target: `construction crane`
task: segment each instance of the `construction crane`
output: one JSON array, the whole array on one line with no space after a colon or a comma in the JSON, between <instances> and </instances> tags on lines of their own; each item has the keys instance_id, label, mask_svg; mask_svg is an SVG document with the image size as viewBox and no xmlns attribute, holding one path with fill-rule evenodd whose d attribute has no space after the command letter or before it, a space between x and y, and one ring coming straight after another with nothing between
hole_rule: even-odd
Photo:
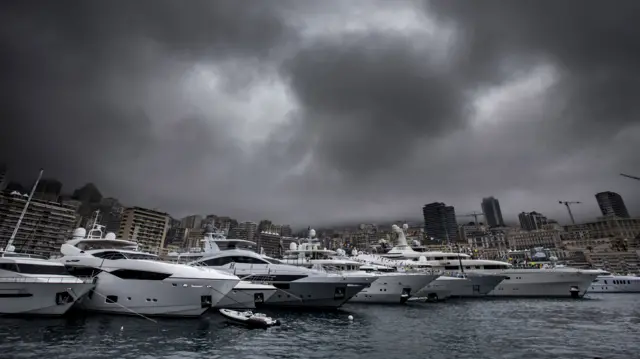
<instances>
[{"instance_id":1,"label":"construction crane","mask_svg":"<svg viewBox=\"0 0 640 359\"><path fill-rule=\"evenodd\" d=\"M479 213L474 211L473 213L469 214L458 215L455 217L474 217L476 227L477 225L478 227L478 216L484 216L485 214L481 212Z\"/></svg>"},{"instance_id":2,"label":"construction crane","mask_svg":"<svg viewBox=\"0 0 640 359\"><path fill-rule=\"evenodd\" d=\"M568 211L572 224L575 224L574 216L573 216L570 205L571 206L573 204L581 204L581 202L577 201L559 201L560 204L564 204L566 207Z\"/></svg>"},{"instance_id":3,"label":"construction crane","mask_svg":"<svg viewBox=\"0 0 640 359\"><path fill-rule=\"evenodd\" d=\"M623 173L619 174L624 177L631 178L631 179L640 180L640 177L633 176L625 174L621 174Z\"/></svg>"}]
</instances>

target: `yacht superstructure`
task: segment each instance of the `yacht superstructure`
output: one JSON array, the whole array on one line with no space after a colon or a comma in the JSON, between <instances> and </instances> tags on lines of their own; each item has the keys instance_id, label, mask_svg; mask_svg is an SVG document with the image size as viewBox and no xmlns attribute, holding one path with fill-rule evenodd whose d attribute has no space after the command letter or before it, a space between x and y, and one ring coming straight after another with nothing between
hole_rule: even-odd
<instances>
[{"instance_id":1,"label":"yacht superstructure","mask_svg":"<svg viewBox=\"0 0 640 359\"><path fill-rule=\"evenodd\" d=\"M487 295L491 296L544 297L583 297L590 288L592 281L604 272L599 270L585 270L560 266L550 266L542 268L517 268L508 263L504 262L489 260L472 259L469 255L461 253L435 252L416 252L404 242L400 243L386 254L385 258L405 259L404 264L409 265L413 262L420 262L429 264L436 268L440 268L446 271L472 273L486 273L502 275L506 277ZM401 230L398 235L404 239L404 234Z\"/></svg>"},{"instance_id":2,"label":"yacht superstructure","mask_svg":"<svg viewBox=\"0 0 640 359\"><path fill-rule=\"evenodd\" d=\"M207 266L232 273L247 281L272 285L277 289L276 293L266 300L263 305L268 306L306 308L338 308L365 288L371 285L378 277L374 275L347 276L323 272L311 269L284 264L277 260L251 251L237 248L245 244L255 245L249 241L227 239L220 233L208 232L205 237L205 254L191 264L197 266ZM220 247L234 249L220 250Z\"/></svg>"},{"instance_id":3,"label":"yacht superstructure","mask_svg":"<svg viewBox=\"0 0 640 359\"><path fill-rule=\"evenodd\" d=\"M108 233L103 239L102 234L102 226L95 224L92 229L85 237L86 231L82 228L75 230L73 239L62 245L61 250L63 257L58 259L71 273L79 277L90 275L97 277L96 288L87 295L80 303L81 307L86 310L119 314L138 314L145 315L191 317L199 316L216 304L230 292L241 280L237 277L227 273L184 265L174 264L159 261L155 255L136 251L136 242L116 239L114 233Z\"/></svg>"},{"instance_id":4,"label":"yacht superstructure","mask_svg":"<svg viewBox=\"0 0 640 359\"><path fill-rule=\"evenodd\" d=\"M342 249L338 252L325 249L320 249L318 243L313 243L312 239L315 235L315 231L311 228L308 243L302 243L298 246L292 243L283 260L284 263L311 268L319 268L331 272L338 272L348 276L356 276L365 273L374 273L379 278L372 283L370 287L364 289L353 297L349 302L374 303L405 303L409 298L440 276L431 272L398 272L393 268L380 265L362 267L363 263L346 258Z\"/></svg>"},{"instance_id":5,"label":"yacht superstructure","mask_svg":"<svg viewBox=\"0 0 640 359\"><path fill-rule=\"evenodd\" d=\"M60 315L65 314L72 306L78 300L94 288L94 283L90 278L86 280L77 278L68 273L64 265L57 262L35 257L31 255L9 252L0 252L0 314L21 314Z\"/></svg>"},{"instance_id":6,"label":"yacht superstructure","mask_svg":"<svg viewBox=\"0 0 640 359\"><path fill-rule=\"evenodd\" d=\"M629 275L616 275L609 273L605 273L602 275L597 277L591 284L590 293L640 293L640 277Z\"/></svg>"}]
</instances>

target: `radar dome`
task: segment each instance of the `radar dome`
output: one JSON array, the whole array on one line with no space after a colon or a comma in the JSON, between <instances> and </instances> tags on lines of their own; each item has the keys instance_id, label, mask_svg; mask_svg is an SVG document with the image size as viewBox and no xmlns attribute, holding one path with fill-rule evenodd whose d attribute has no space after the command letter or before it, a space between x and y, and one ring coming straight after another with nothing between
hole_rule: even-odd
<instances>
[{"instance_id":1,"label":"radar dome","mask_svg":"<svg viewBox=\"0 0 640 359\"><path fill-rule=\"evenodd\" d=\"M418 259L419 262L426 262L427 260L425 256L420 256Z\"/></svg>"},{"instance_id":2,"label":"radar dome","mask_svg":"<svg viewBox=\"0 0 640 359\"><path fill-rule=\"evenodd\" d=\"M407 230L409 228L408 224L404 223L406 224L403 224L402 228L405 230Z\"/></svg>"},{"instance_id":3,"label":"radar dome","mask_svg":"<svg viewBox=\"0 0 640 359\"><path fill-rule=\"evenodd\" d=\"M14 252L15 250L15 246L13 245L9 245L6 249L7 252Z\"/></svg>"},{"instance_id":4,"label":"radar dome","mask_svg":"<svg viewBox=\"0 0 640 359\"><path fill-rule=\"evenodd\" d=\"M86 235L86 229L81 227L76 229L75 229L73 233L73 237L76 238L84 238Z\"/></svg>"},{"instance_id":5,"label":"radar dome","mask_svg":"<svg viewBox=\"0 0 640 359\"><path fill-rule=\"evenodd\" d=\"M313 229L312 228L309 232L310 237L313 238L316 236L316 231Z\"/></svg>"},{"instance_id":6,"label":"radar dome","mask_svg":"<svg viewBox=\"0 0 640 359\"><path fill-rule=\"evenodd\" d=\"M115 240L116 238L116 234L112 232L108 232L105 236L105 239L110 240Z\"/></svg>"},{"instance_id":7,"label":"radar dome","mask_svg":"<svg viewBox=\"0 0 640 359\"><path fill-rule=\"evenodd\" d=\"M290 245L290 250L294 251L297 250L297 244L295 242L291 242Z\"/></svg>"}]
</instances>

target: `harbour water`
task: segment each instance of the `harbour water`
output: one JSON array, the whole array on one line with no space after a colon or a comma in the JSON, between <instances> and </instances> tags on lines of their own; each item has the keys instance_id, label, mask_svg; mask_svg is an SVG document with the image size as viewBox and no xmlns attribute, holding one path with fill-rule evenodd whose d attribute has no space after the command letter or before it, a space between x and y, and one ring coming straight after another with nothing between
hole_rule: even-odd
<instances>
[{"instance_id":1,"label":"harbour water","mask_svg":"<svg viewBox=\"0 0 640 359\"><path fill-rule=\"evenodd\" d=\"M503 299L451 300L445 303L413 303L402 306L364 305L346 305L337 312L283 312L261 311L281 319L284 325L266 330L252 330L228 324L218 314L207 314L199 319L158 319L156 323L137 317L96 315L59 318L0 318L0 355L3 359L24 358L93 358L244 358L338 358L342 359L355 358L421 358L552 358L632 358L638 355L638 334L640 330L640 296L631 294L592 294L581 300L559 299ZM349 314L355 318L348 321Z\"/></svg>"}]
</instances>

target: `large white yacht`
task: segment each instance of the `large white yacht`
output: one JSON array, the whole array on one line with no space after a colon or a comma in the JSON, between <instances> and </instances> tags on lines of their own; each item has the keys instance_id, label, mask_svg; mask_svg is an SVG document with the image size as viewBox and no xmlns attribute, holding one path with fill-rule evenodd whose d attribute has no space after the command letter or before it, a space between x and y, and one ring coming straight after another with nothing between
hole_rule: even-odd
<instances>
[{"instance_id":1,"label":"large white yacht","mask_svg":"<svg viewBox=\"0 0 640 359\"><path fill-rule=\"evenodd\" d=\"M80 277L91 275L97 277L96 288L87 295L79 304L85 310L118 314L135 314L147 316L166 316L189 317L199 316L216 304L230 292L240 281L239 277L226 273L184 265L162 262L153 254L138 252L136 242L116 239L114 233L108 233L102 238L102 226L95 224L88 235L83 227L75 230L73 238L62 245L61 250L63 257L58 259L66 266L70 273Z\"/></svg>"},{"instance_id":2,"label":"large white yacht","mask_svg":"<svg viewBox=\"0 0 640 359\"><path fill-rule=\"evenodd\" d=\"M277 292L264 302L263 306L305 308L338 308L354 296L373 283L378 277L374 275L364 274L357 276L346 276L285 264L275 259L247 250L238 248L244 246L255 246L254 242L242 240L226 239L220 231L215 234L210 232L205 235L204 243L205 247L205 252L189 256L198 259L190 264L196 266L207 266L232 273L239 276L245 281L256 283L270 284L277 288Z\"/></svg>"},{"instance_id":3,"label":"large white yacht","mask_svg":"<svg viewBox=\"0 0 640 359\"><path fill-rule=\"evenodd\" d=\"M444 300L450 297L480 297L485 296L493 290L500 283L506 278L506 276L492 273L470 273L463 270L459 272L448 271L439 263L428 262L424 256L418 258L419 261L407 260L398 255L384 256L372 254L358 254L352 258L367 263L381 264L403 269L411 268L423 270L437 271L443 274L414 294L418 300L426 299L430 301ZM392 230L398 234L397 244L392 250L397 252L399 248L408 248L412 250L408 245L404 232L408 226L405 224L401 230L397 225L392 226Z\"/></svg>"},{"instance_id":4,"label":"large white yacht","mask_svg":"<svg viewBox=\"0 0 640 359\"><path fill-rule=\"evenodd\" d=\"M64 265L60 263L31 255L5 251L0 253L0 314L26 314L49 315L61 315L66 313L74 303L96 286L91 279L84 280L75 277L68 273Z\"/></svg>"},{"instance_id":5,"label":"large white yacht","mask_svg":"<svg viewBox=\"0 0 640 359\"><path fill-rule=\"evenodd\" d=\"M519 268L505 262L489 260L472 259L469 255L461 253L435 252L417 252L407 245L405 240L404 245L400 243L386 254L385 258L405 259L405 264L409 265L413 262L421 261L430 265L435 268L441 268L446 271L472 273L488 273L504 275L506 277L487 295L494 296L541 297L583 297L590 288L592 281L605 272L598 270L585 270L561 266L549 266L541 268ZM400 236L404 237L403 232L398 232Z\"/></svg>"},{"instance_id":6,"label":"large white yacht","mask_svg":"<svg viewBox=\"0 0 640 359\"><path fill-rule=\"evenodd\" d=\"M79 279L69 274L61 263L54 262L38 256L20 253L16 253L13 243L43 173L41 169L29 195L24 195L15 191L10 194L17 196L28 197L11 236L7 241L4 251L0 251L0 314L62 315L70 309L74 303L95 287L92 279L85 280Z\"/></svg>"},{"instance_id":7,"label":"large white yacht","mask_svg":"<svg viewBox=\"0 0 640 359\"><path fill-rule=\"evenodd\" d=\"M338 252L325 249L320 249L318 244L312 242L315 232L312 228L309 232L308 243L302 243L298 245L291 243L290 250L286 251L282 262L289 264L311 268L321 268L330 272L338 272L348 276L357 276L366 273L374 273L379 278L369 286L353 297L349 302L372 303L404 303L413 295L440 276L427 271L416 272L398 272L393 268L381 265L363 266L363 263L345 258L342 249Z\"/></svg>"},{"instance_id":8,"label":"large white yacht","mask_svg":"<svg viewBox=\"0 0 640 359\"><path fill-rule=\"evenodd\" d=\"M602 275L597 277L591 284L590 293L640 293L640 277L629 275L615 275L607 272Z\"/></svg>"}]
</instances>

